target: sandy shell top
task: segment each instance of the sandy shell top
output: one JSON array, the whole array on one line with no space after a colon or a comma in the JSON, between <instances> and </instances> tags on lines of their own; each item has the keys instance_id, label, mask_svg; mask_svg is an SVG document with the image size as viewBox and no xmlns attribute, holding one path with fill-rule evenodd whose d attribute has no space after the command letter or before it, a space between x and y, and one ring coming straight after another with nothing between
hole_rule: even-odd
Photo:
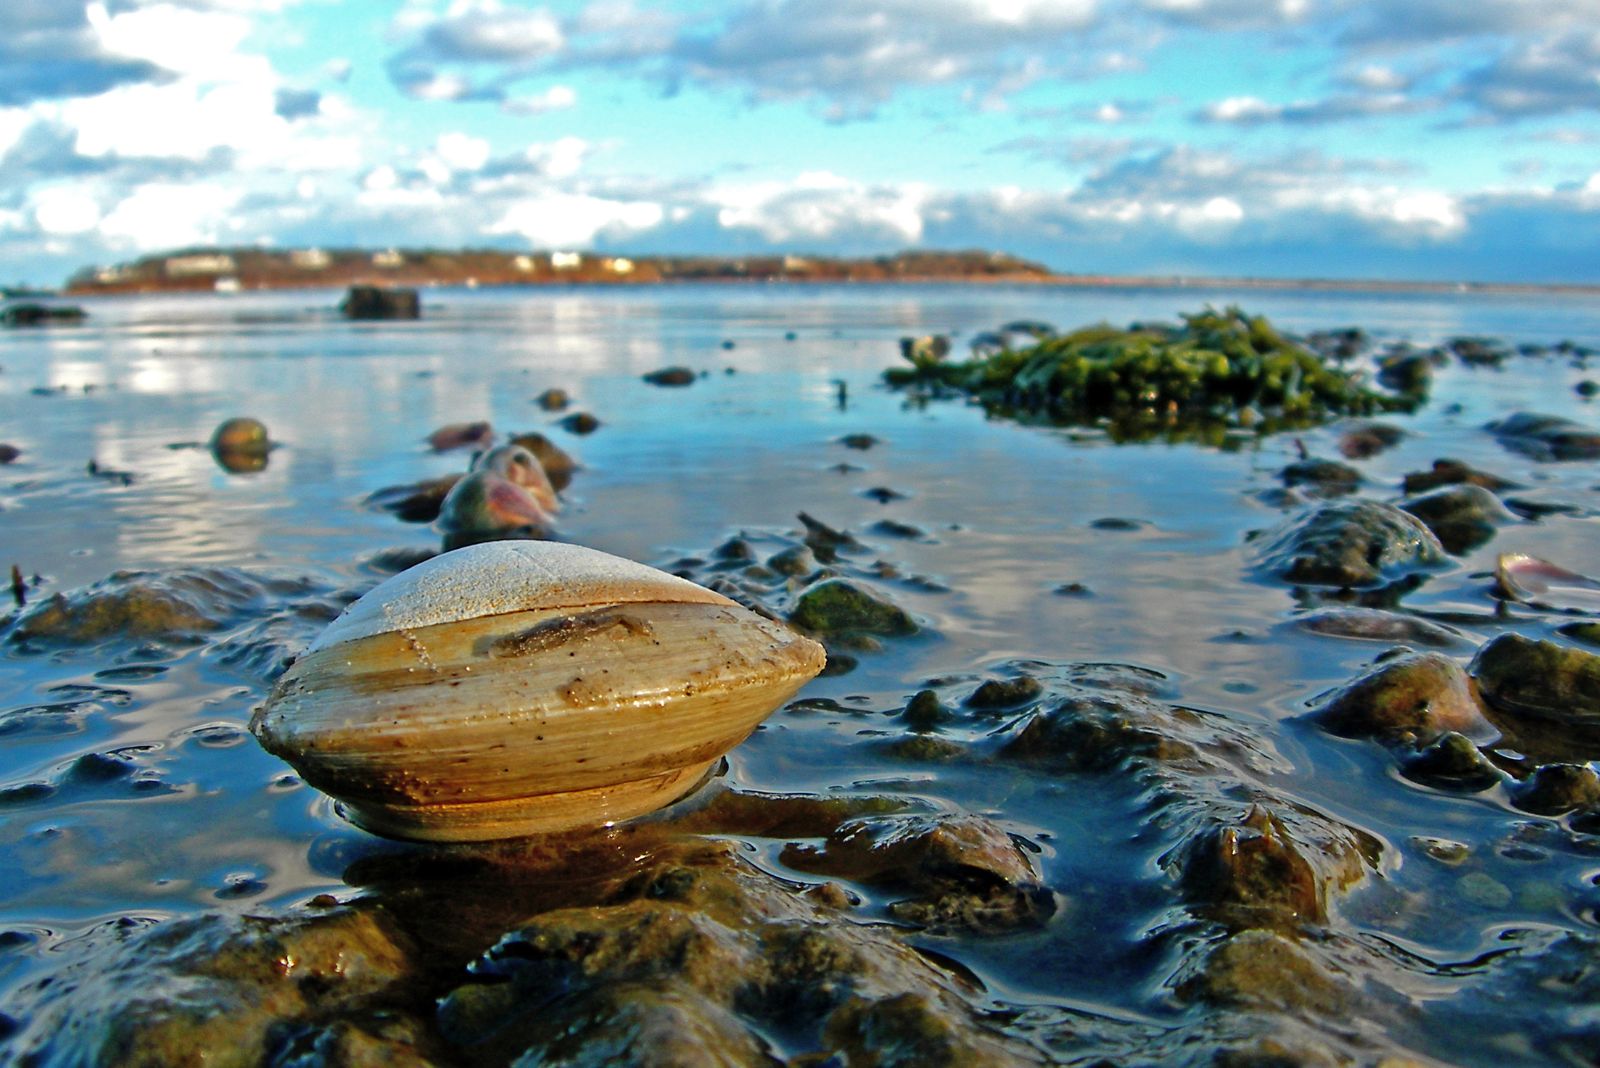
<instances>
[{"instance_id":1,"label":"sandy shell top","mask_svg":"<svg viewBox=\"0 0 1600 1068\"><path fill-rule=\"evenodd\" d=\"M391 578L350 605L307 649L311 652L372 635L531 609L575 609L603 605L662 601L730 605L732 601L701 586L650 567L578 545L543 541L497 541L465 547L437 556Z\"/></svg>"}]
</instances>

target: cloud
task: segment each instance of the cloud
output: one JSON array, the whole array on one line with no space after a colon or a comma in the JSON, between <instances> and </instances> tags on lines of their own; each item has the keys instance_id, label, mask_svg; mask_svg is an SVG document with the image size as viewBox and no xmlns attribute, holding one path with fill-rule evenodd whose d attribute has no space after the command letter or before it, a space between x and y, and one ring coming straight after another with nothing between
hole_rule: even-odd
<instances>
[{"instance_id":1,"label":"cloud","mask_svg":"<svg viewBox=\"0 0 1600 1068\"><path fill-rule=\"evenodd\" d=\"M555 85L541 93L518 96L506 96L502 102L502 108L508 113L527 116L538 115L570 108L577 104L578 96L575 90L565 85Z\"/></svg>"},{"instance_id":2,"label":"cloud","mask_svg":"<svg viewBox=\"0 0 1600 1068\"><path fill-rule=\"evenodd\" d=\"M492 235L516 234L533 246L547 248L589 248L601 237L620 238L634 232L650 230L660 225L666 215L663 205L651 201L610 199L582 193L547 192L515 201L484 231Z\"/></svg>"},{"instance_id":3,"label":"cloud","mask_svg":"<svg viewBox=\"0 0 1600 1068\"><path fill-rule=\"evenodd\" d=\"M1217 30L1235 30L1298 24L1316 12L1313 0L1139 0L1139 7L1174 22Z\"/></svg>"},{"instance_id":4,"label":"cloud","mask_svg":"<svg viewBox=\"0 0 1600 1068\"><path fill-rule=\"evenodd\" d=\"M92 4L87 7L55 0L8 0L0 6L0 106L23 105L42 100L95 95L117 86L163 79L170 75L162 66L146 57L129 56L107 46L90 16L105 17L105 7Z\"/></svg>"},{"instance_id":5,"label":"cloud","mask_svg":"<svg viewBox=\"0 0 1600 1068\"><path fill-rule=\"evenodd\" d=\"M99 231L116 244L123 244L139 251L152 251L176 247L228 242L234 229L232 211L243 193L210 181L180 184L149 184L138 187L106 213L99 223Z\"/></svg>"},{"instance_id":6,"label":"cloud","mask_svg":"<svg viewBox=\"0 0 1600 1068\"><path fill-rule=\"evenodd\" d=\"M1600 108L1600 29L1592 28L1551 38L1521 43L1487 64L1466 72L1459 85L1459 94L1486 115L1502 120L1576 112L1593 112Z\"/></svg>"},{"instance_id":7,"label":"cloud","mask_svg":"<svg viewBox=\"0 0 1600 1068\"><path fill-rule=\"evenodd\" d=\"M1272 103L1253 96L1238 96L1211 103L1193 113L1191 117L1200 122L1246 126L1277 123L1314 125L1417 112L1435 107L1437 103L1398 92L1377 92L1365 94L1340 94L1321 99L1283 104Z\"/></svg>"},{"instance_id":8,"label":"cloud","mask_svg":"<svg viewBox=\"0 0 1600 1068\"><path fill-rule=\"evenodd\" d=\"M716 207L718 224L728 230L754 230L772 244L808 243L842 238L853 243L889 240L901 243L917 243L924 234L924 211L928 198L927 190L918 185L866 184L823 171L800 174L794 181L720 186L709 191L708 198Z\"/></svg>"}]
</instances>

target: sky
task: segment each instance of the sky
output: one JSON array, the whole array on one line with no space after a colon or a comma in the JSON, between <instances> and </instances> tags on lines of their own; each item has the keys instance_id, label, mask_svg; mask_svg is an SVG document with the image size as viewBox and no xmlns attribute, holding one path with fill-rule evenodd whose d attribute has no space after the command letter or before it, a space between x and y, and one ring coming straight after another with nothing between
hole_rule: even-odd
<instances>
[{"instance_id":1,"label":"sky","mask_svg":"<svg viewBox=\"0 0 1600 1068\"><path fill-rule=\"evenodd\" d=\"M648 253L878 255L909 248L1002 250L1076 273L1600 283L1600 0L792 0L523 2L508 0L3 0L0 4L0 281L58 285L73 271L182 247L470 247Z\"/></svg>"}]
</instances>

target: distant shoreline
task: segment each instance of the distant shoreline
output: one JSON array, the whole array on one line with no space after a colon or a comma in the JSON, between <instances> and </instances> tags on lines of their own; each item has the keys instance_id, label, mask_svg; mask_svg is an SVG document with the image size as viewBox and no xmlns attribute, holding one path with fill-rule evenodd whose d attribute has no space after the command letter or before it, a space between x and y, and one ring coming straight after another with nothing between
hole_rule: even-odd
<instances>
[{"instance_id":1,"label":"distant shoreline","mask_svg":"<svg viewBox=\"0 0 1600 1068\"><path fill-rule=\"evenodd\" d=\"M790 254L739 256L627 256L555 251L516 253L498 249L278 249L187 248L108 267L83 269L66 282L59 295L73 297L130 293L233 293L282 290L343 289L356 284L400 288L468 287L498 288L588 285L635 286L713 282L777 284L878 284L882 283L1024 285L1077 289L1239 290L1358 293L1600 296L1600 283L1563 284L1468 281L1190 276L1146 274L1059 273L1007 253L978 250L913 250L875 257L831 257Z\"/></svg>"}]
</instances>

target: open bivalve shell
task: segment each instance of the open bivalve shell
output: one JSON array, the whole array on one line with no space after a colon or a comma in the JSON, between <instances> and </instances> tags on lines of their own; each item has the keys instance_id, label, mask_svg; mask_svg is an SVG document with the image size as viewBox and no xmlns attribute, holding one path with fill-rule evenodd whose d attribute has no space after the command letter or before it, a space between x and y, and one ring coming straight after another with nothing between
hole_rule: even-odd
<instances>
[{"instance_id":1,"label":"open bivalve shell","mask_svg":"<svg viewBox=\"0 0 1600 1068\"><path fill-rule=\"evenodd\" d=\"M826 660L820 646L712 591L649 567L580 546L521 541L484 543L443 554L395 576L350 605L288 670L250 724L263 747L294 765L307 782L340 800L349 819L378 834L421 840L466 841L520 836L631 818L671 803L696 786L713 764L820 670Z\"/></svg>"}]
</instances>

